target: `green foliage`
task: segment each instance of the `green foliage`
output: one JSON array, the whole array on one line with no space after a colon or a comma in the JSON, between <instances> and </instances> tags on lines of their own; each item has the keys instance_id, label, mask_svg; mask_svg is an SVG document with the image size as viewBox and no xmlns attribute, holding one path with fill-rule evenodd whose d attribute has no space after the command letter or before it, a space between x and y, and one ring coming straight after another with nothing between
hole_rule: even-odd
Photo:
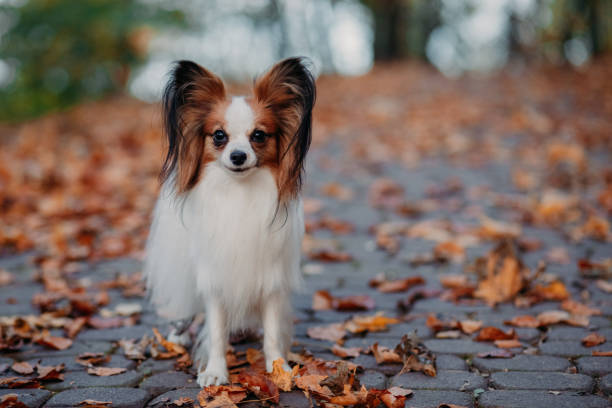
<instances>
[{"instance_id":1,"label":"green foliage","mask_svg":"<svg viewBox=\"0 0 612 408\"><path fill-rule=\"evenodd\" d=\"M148 39L155 27L181 23L183 19L181 13L162 10L138 0L31 0L22 5L0 7L0 21L9 22L10 28L0 38L0 58L11 67L15 76L9 84L0 90L0 120L14 121L36 116L51 110L63 109L84 99L93 99L124 88L131 68L144 60Z\"/></svg>"}]
</instances>

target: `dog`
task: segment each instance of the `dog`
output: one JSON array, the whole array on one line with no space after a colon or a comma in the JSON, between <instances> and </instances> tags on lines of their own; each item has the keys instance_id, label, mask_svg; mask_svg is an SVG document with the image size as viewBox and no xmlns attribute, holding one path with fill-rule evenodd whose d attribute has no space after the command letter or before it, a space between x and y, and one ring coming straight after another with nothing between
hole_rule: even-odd
<instances>
[{"instance_id":1,"label":"dog","mask_svg":"<svg viewBox=\"0 0 612 408\"><path fill-rule=\"evenodd\" d=\"M162 183L146 247L144 270L148 293L159 314L170 319L188 319L204 311L207 319L195 345L194 360L198 368L199 386L218 385L228 382L226 354L230 332L263 327L263 348L267 370L271 371L274 360L286 357L291 344L293 320L290 295L301 283L300 259L304 225L301 192L305 158L311 142L312 112L316 94L315 81L305 58L289 58L278 63L254 82L252 96L228 96L223 81L213 73L192 61L178 61L174 67L163 95L163 119L168 148L161 174Z\"/></svg>"}]
</instances>

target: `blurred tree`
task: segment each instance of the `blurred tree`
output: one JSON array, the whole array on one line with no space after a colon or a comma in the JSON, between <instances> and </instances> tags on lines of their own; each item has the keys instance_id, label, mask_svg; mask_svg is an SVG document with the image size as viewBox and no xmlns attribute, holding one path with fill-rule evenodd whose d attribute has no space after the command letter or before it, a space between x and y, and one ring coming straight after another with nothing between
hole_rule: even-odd
<instances>
[{"instance_id":1,"label":"blurred tree","mask_svg":"<svg viewBox=\"0 0 612 408\"><path fill-rule=\"evenodd\" d=\"M35 116L51 110L62 109L84 99L93 99L124 88L131 67L143 61L146 54L148 41L155 26L181 24L183 17L179 12L163 10L149 3L135 0L29 0L25 4L11 5L6 3L0 7L0 21L6 28L0 31L0 59L6 71L12 73L12 78L0 91L0 120L13 121Z\"/></svg>"}]
</instances>

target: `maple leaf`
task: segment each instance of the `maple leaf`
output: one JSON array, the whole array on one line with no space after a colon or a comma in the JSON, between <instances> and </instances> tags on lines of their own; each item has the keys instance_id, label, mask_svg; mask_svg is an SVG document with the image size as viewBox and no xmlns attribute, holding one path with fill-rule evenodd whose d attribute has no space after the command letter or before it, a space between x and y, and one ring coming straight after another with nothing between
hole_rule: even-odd
<instances>
[{"instance_id":1,"label":"maple leaf","mask_svg":"<svg viewBox=\"0 0 612 408\"><path fill-rule=\"evenodd\" d=\"M285 363L284 359L281 358L274 361L273 364L273 370L270 376L271 381L280 389L283 391L290 391L292 388L292 381L294 377L298 374L299 366L294 366L291 371L287 371L282 367Z\"/></svg>"},{"instance_id":2,"label":"maple leaf","mask_svg":"<svg viewBox=\"0 0 612 408\"><path fill-rule=\"evenodd\" d=\"M333 323L325 326L321 326L309 327L307 330L307 335L314 339L323 340L327 340L331 341L336 342L342 339L346 335L346 331L343 323Z\"/></svg>"},{"instance_id":3,"label":"maple leaf","mask_svg":"<svg viewBox=\"0 0 612 408\"><path fill-rule=\"evenodd\" d=\"M198 401L201 407L213 408L218 407L236 407L235 404L245 399L247 395L247 390L243 387L239 385L222 385L220 386L208 386L203 388L198 394Z\"/></svg>"}]
</instances>

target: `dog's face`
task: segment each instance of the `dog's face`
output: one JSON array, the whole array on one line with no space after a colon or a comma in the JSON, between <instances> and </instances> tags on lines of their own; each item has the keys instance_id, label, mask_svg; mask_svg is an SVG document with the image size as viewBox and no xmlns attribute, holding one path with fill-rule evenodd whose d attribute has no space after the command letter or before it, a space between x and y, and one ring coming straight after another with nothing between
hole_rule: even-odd
<instances>
[{"instance_id":1,"label":"dog's face","mask_svg":"<svg viewBox=\"0 0 612 408\"><path fill-rule=\"evenodd\" d=\"M267 73L255 82L253 95L246 97L227 97L223 82L213 74L193 62L180 61L175 69L164 95L164 118L169 147L162 175L167 177L174 172L177 191L183 193L193 188L201 178L210 164L218 165L234 177L244 178L260 167L269 169L276 179L281 201L290 199L299 192L304 159L311 141L311 117L315 94L314 80L300 59L293 58L278 63Z\"/></svg>"}]
</instances>

